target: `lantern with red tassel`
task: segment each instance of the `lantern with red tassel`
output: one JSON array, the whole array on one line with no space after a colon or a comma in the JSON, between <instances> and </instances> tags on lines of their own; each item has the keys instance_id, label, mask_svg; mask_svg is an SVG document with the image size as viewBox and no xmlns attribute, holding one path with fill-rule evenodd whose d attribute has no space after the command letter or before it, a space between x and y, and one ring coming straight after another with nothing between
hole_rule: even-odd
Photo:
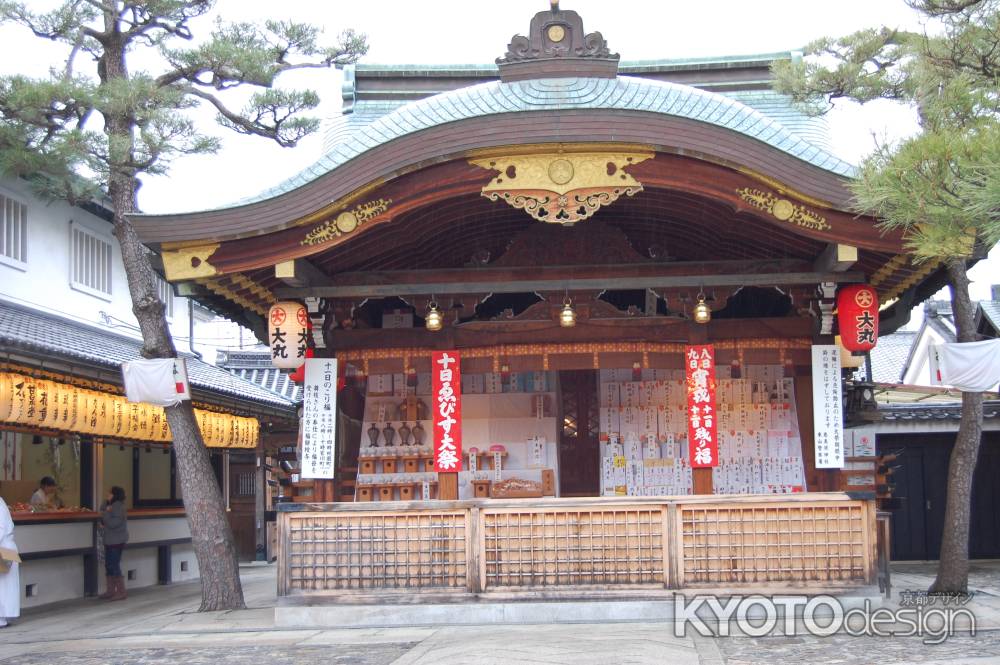
<instances>
[{"instance_id":1,"label":"lantern with red tassel","mask_svg":"<svg viewBox=\"0 0 1000 665\"><path fill-rule=\"evenodd\" d=\"M856 284L843 287L838 291L837 298L838 321L842 346L850 352L864 352L870 350L876 346L878 335L879 304L877 292L873 287L863 284Z\"/></svg>"}]
</instances>

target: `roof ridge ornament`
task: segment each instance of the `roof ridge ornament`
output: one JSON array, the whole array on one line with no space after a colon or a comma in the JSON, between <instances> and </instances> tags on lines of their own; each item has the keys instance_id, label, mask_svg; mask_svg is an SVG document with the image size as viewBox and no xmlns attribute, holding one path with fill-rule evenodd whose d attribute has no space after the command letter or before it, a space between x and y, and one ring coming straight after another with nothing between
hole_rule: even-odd
<instances>
[{"instance_id":1,"label":"roof ridge ornament","mask_svg":"<svg viewBox=\"0 0 1000 665\"><path fill-rule=\"evenodd\" d=\"M550 0L551 9L537 13L532 19L528 37L518 34L512 38L504 55L495 61L499 67L501 80L505 82L529 79L583 77L616 78L620 56L609 51L606 41L600 32L585 33L581 17L574 10L560 10L558 0Z\"/></svg>"}]
</instances>

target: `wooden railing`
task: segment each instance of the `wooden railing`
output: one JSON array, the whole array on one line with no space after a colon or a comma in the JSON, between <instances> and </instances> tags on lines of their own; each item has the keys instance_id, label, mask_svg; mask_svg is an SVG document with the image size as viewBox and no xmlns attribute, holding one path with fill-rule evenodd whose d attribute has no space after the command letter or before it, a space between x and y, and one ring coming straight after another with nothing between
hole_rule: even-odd
<instances>
[{"instance_id":1,"label":"wooden railing","mask_svg":"<svg viewBox=\"0 0 1000 665\"><path fill-rule=\"evenodd\" d=\"M404 502L355 504L283 504L279 513L279 595L285 597L416 594L429 592L529 594L545 591L708 588L835 588L875 584L877 571L875 510L873 500L855 499L839 492L777 496L709 496Z\"/></svg>"}]
</instances>

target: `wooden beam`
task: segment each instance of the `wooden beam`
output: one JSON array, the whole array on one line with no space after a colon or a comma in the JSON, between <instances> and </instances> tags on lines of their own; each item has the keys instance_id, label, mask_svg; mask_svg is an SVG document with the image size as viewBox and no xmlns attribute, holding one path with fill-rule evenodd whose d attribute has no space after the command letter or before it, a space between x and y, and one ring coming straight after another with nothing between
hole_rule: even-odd
<instances>
[{"instance_id":1,"label":"wooden beam","mask_svg":"<svg viewBox=\"0 0 1000 665\"><path fill-rule=\"evenodd\" d=\"M444 349L457 349L499 345L620 342L638 342L649 340L664 342L687 342L691 321L684 319L660 316L597 320L580 323L571 328L563 328L555 321L512 321L478 322L470 328L467 323L448 327L433 333L422 327L399 329L338 329L327 331L326 337L329 348L341 350L382 349L417 347ZM715 319L706 327L709 341L717 339L801 338L812 336L814 322L812 318L802 316L759 319Z\"/></svg>"},{"instance_id":2,"label":"wooden beam","mask_svg":"<svg viewBox=\"0 0 1000 665\"><path fill-rule=\"evenodd\" d=\"M845 272L851 268L858 260L858 249L854 246L837 243L832 243L826 247L816 260L813 266L814 271L827 273L832 272Z\"/></svg>"},{"instance_id":3,"label":"wooden beam","mask_svg":"<svg viewBox=\"0 0 1000 665\"><path fill-rule=\"evenodd\" d=\"M214 294L202 284L190 281L178 282L174 284L175 293L179 297L192 297L197 298L201 296L210 296Z\"/></svg>"},{"instance_id":4,"label":"wooden beam","mask_svg":"<svg viewBox=\"0 0 1000 665\"><path fill-rule=\"evenodd\" d=\"M780 273L748 274L676 275L629 277L537 279L497 281L434 282L420 283L366 284L274 289L278 298L304 298L308 297L337 298L389 297L434 294L438 296L465 294L620 290L738 286L787 286L828 282L838 283L864 281L863 273L784 272Z\"/></svg>"},{"instance_id":5,"label":"wooden beam","mask_svg":"<svg viewBox=\"0 0 1000 665\"><path fill-rule=\"evenodd\" d=\"M275 277L281 280L290 287L301 288L326 286L331 283L329 278L311 262L305 259L295 259L275 264Z\"/></svg>"}]
</instances>

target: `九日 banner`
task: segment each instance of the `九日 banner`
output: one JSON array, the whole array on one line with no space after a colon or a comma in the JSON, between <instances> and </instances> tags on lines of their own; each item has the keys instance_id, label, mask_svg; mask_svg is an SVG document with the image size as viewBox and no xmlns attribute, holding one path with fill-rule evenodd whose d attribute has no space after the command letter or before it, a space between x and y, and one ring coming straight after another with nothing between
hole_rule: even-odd
<instances>
[{"instance_id":1,"label":"\u4e5d\u65e5 banner","mask_svg":"<svg viewBox=\"0 0 1000 665\"><path fill-rule=\"evenodd\" d=\"M461 389L460 356L455 350L432 353L432 389L434 445L434 468L436 472L449 472L458 473L461 469L462 452L461 441Z\"/></svg>"},{"instance_id":2,"label":"\u4e5d\u65e5 banner","mask_svg":"<svg viewBox=\"0 0 1000 665\"><path fill-rule=\"evenodd\" d=\"M715 395L716 387L714 349L711 345L688 346L685 357L686 379L688 433L691 468L718 467L718 449L716 403Z\"/></svg>"}]
</instances>

